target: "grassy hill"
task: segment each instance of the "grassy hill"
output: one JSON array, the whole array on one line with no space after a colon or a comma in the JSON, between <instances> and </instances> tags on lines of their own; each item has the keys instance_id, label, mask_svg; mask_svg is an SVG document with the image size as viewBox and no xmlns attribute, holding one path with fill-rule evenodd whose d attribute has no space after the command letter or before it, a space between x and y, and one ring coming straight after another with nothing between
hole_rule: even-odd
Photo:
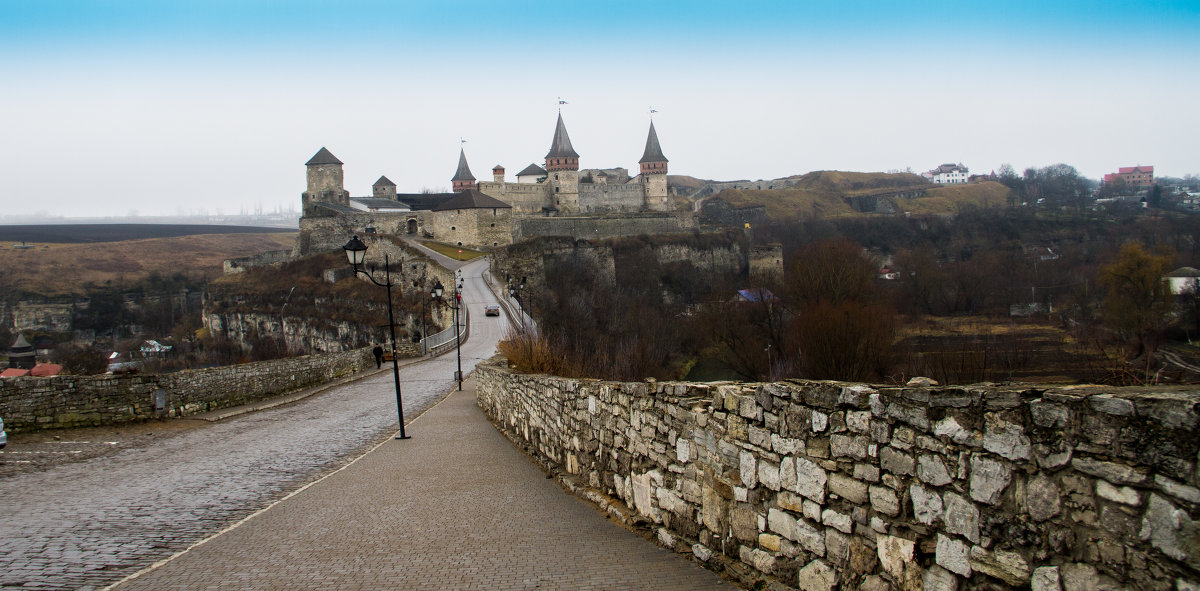
<instances>
[{"instance_id":1,"label":"grassy hill","mask_svg":"<svg viewBox=\"0 0 1200 591\"><path fill-rule=\"evenodd\" d=\"M296 232L280 233L261 233L206 234L93 243L35 243L29 248L17 248L7 243L0 243L0 290L8 293L25 294L53 297L85 293L86 284L100 285L132 283L156 273L169 276L179 272L193 278L212 278L222 274L222 264L225 259L293 248Z\"/></svg>"},{"instance_id":2,"label":"grassy hill","mask_svg":"<svg viewBox=\"0 0 1200 591\"><path fill-rule=\"evenodd\" d=\"M843 198L910 190L925 189L925 196L918 198L898 198L897 203L901 210L918 215L950 215L967 206L991 207L1005 204L1009 189L998 183L988 182L943 187L930 184L918 175L906 173L872 173L833 171L817 171L787 178L794 184L786 189L764 190L729 189L717 194L737 207L762 205L771 219L784 219L870 215L856 212Z\"/></svg>"}]
</instances>

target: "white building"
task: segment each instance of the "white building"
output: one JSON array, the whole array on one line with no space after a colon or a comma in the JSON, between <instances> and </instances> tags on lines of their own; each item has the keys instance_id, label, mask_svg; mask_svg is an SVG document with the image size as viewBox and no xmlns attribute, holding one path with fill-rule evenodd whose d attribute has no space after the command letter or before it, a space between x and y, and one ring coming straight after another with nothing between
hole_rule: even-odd
<instances>
[{"instance_id":1,"label":"white building","mask_svg":"<svg viewBox=\"0 0 1200 591\"><path fill-rule=\"evenodd\" d=\"M960 163L958 164L948 163L941 165L935 169L922 173L923 177L936 184L963 184L968 182L969 176L969 170Z\"/></svg>"}]
</instances>

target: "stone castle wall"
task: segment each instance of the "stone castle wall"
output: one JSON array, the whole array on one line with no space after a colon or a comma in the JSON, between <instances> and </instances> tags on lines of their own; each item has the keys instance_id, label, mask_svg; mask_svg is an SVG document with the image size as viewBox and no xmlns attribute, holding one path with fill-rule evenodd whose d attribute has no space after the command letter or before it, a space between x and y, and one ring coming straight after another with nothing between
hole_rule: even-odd
<instances>
[{"instance_id":1,"label":"stone castle wall","mask_svg":"<svg viewBox=\"0 0 1200 591\"><path fill-rule=\"evenodd\" d=\"M639 182L623 184L593 183L580 183L579 188L579 200L581 213L594 213L637 212L645 209L645 200L644 189Z\"/></svg>"},{"instance_id":2,"label":"stone castle wall","mask_svg":"<svg viewBox=\"0 0 1200 591\"><path fill-rule=\"evenodd\" d=\"M438 212L433 216L428 227L434 239L449 244L487 250L512 243L512 208L477 208L476 209L448 210Z\"/></svg>"},{"instance_id":3,"label":"stone castle wall","mask_svg":"<svg viewBox=\"0 0 1200 591\"><path fill-rule=\"evenodd\" d=\"M183 417L255 401L326 382L358 372L375 364L369 347L340 353L307 356L163 374L33 377L25 377L0 380L0 413L9 431L18 432L42 429L83 427L142 421L159 417ZM155 409L155 393L160 390L165 393L166 408Z\"/></svg>"},{"instance_id":4,"label":"stone castle wall","mask_svg":"<svg viewBox=\"0 0 1200 591\"><path fill-rule=\"evenodd\" d=\"M696 220L689 214L627 214L622 216L570 217L539 217L519 218L513 219L513 242L537 236L558 236L579 239L600 239L625 236L670 234L691 232L697 229Z\"/></svg>"},{"instance_id":5,"label":"stone castle wall","mask_svg":"<svg viewBox=\"0 0 1200 591\"><path fill-rule=\"evenodd\" d=\"M805 381L764 384L619 383L511 373L500 359L477 366L479 404L505 434L595 501L619 514L621 502L667 546L705 561L717 561L748 582L768 577L789 587L804 589L1118 589L1197 589L1200 581L1200 489L1196 471L1200 396L1195 390L1080 387L885 387Z\"/></svg>"}]
</instances>

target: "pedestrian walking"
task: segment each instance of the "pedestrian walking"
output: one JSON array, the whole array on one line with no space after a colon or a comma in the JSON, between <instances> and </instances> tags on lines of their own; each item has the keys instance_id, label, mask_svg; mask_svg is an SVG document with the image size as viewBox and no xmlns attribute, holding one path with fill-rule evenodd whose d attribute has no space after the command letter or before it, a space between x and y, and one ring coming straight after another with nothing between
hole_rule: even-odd
<instances>
[{"instance_id":1,"label":"pedestrian walking","mask_svg":"<svg viewBox=\"0 0 1200 591\"><path fill-rule=\"evenodd\" d=\"M381 368L382 358L383 360L384 350L380 344L376 344L372 351L376 362L377 368Z\"/></svg>"}]
</instances>

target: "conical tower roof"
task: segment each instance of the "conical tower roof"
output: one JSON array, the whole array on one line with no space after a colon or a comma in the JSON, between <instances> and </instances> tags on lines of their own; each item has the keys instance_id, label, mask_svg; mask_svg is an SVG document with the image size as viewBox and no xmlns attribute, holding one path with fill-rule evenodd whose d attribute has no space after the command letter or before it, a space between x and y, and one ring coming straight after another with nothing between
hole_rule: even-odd
<instances>
[{"instance_id":1,"label":"conical tower roof","mask_svg":"<svg viewBox=\"0 0 1200 591\"><path fill-rule=\"evenodd\" d=\"M558 117L555 131L551 146L546 158L578 158L579 154L574 151L560 112Z\"/></svg>"},{"instance_id":2,"label":"conical tower roof","mask_svg":"<svg viewBox=\"0 0 1200 591\"><path fill-rule=\"evenodd\" d=\"M651 122L643 156L638 163L657 162L668 162L668 159L663 155L653 122Z\"/></svg>"},{"instance_id":3,"label":"conical tower roof","mask_svg":"<svg viewBox=\"0 0 1200 591\"><path fill-rule=\"evenodd\" d=\"M306 164L306 166L334 164L340 165L344 164L323 146Z\"/></svg>"},{"instance_id":4,"label":"conical tower roof","mask_svg":"<svg viewBox=\"0 0 1200 591\"><path fill-rule=\"evenodd\" d=\"M464 150L460 147L460 156L457 170L451 181L474 181L476 180L469 169Z\"/></svg>"}]
</instances>

